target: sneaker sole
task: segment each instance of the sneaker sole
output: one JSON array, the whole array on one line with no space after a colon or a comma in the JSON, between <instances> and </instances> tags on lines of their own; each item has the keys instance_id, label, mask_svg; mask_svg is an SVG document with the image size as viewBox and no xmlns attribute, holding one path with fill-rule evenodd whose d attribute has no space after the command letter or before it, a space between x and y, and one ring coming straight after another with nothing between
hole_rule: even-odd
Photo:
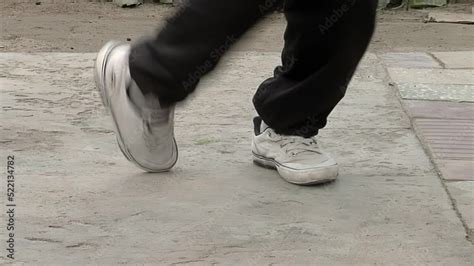
<instances>
[{"instance_id":1,"label":"sneaker sole","mask_svg":"<svg viewBox=\"0 0 474 266\"><path fill-rule=\"evenodd\" d=\"M266 168L270 169L277 170L281 177L286 181L293 184L300 185L316 185L335 181L338 175L338 166L336 165L319 169L312 170L309 174L307 171L296 171L292 169L285 167L272 159L268 158L252 153L253 157L253 162L257 165Z\"/></svg>"},{"instance_id":2,"label":"sneaker sole","mask_svg":"<svg viewBox=\"0 0 474 266\"><path fill-rule=\"evenodd\" d=\"M111 41L104 45L103 47L99 52L96 59L94 71L94 78L96 86L101 97L102 102L104 106L111 114L116 134L117 143L122 153L126 158L128 160L133 163L141 169L148 172L155 173L166 172L173 168L177 161L178 155L178 151L177 144L174 138L173 139L174 144L176 153L174 161L171 166L167 166L162 168L156 169L152 169L141 165L138 161L134 159L130 152L126 149L120 132L117 125L115 115L112 111L110 107L110 103L107 96L105 82L104 78L105 70L105 63L113 49L120 45L120 42Z\"/></svg>"}]
</instances>

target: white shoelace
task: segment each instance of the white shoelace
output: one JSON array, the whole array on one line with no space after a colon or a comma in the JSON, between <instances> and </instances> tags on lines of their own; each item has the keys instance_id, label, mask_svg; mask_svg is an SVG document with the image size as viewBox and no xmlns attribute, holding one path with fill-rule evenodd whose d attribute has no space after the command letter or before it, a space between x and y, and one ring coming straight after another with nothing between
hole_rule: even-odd
<instances>
[{"instance_id":1,"label":"white shoelace","mask_svg":"<svg viewBox=\"0 0 474 266\"><path fill-rule=\"evenodd\" d=\"M291 156L296 156L303 153L313 153L322 154L316 139L314 138L306 138L298 136L288 136L280 135L272 132L268 134L275 142L279 143L281 148L284 149L287 154Z\"/></svg>"}]
</instances>

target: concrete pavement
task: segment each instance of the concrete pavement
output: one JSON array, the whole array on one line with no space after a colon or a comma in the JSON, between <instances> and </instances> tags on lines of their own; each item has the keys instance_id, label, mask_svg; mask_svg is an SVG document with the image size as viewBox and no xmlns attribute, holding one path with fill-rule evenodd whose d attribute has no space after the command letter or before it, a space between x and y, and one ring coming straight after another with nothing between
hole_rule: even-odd
<instances>
[{"instance_id":1,"label":"concrete pavement","mask_svg":"<svg viewBox=\"0 0 474 266\"><path fill-rule=\"evenodd\" d=\"M94 54L45 53L39 54L5 53L0 55L1 106L0 143L3 158L10 154L15 156L16 174L16 262L32 264L117 264L121 263L194 264L286 264L407 264L470 265L474 258L473 246L466 238L466 231L434 167L410 125L410 120L401 107L395 88L388 86L389 78L380 58L368 53L358 70L345 98L331 116L329 126L320 134L323 145L335 155L341 166L341 176L337 182L323 186L303 187L287 184L274 171L253 166L250 159L251 119L254 113L250 100L258 84L272 73L273 67L279 63L279 54L270 52L230 52L217 69L203 81L195 94L177 109L176 133L180 149L180 159L174 171L163 174L144 174L124 159L116 145L111 123L102 106L91 77ZM5 197L2 193L2 214L6 212ZM10 262L2 252L0 263ZM0 226L2 237L7 235L5 226ZM5 158L0 164L4 170L7 162Z\"/></svg>"}]
</instances>

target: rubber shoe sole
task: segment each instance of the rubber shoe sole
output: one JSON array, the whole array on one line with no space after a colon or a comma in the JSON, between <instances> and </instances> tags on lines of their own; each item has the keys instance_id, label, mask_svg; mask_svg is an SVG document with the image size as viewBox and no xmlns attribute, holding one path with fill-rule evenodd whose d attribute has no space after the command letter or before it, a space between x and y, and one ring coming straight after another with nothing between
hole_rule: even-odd
<instances>
[{"instance_id":1,"label":"rubber shoe sole","mask_svg":"<svg viewBox=\"0 0 474 266\"><path fill-rule=\"evenodd\" d=\"M292 169L284 166L272 159L268 158L252 153L253 157L253 162L257 165L265 168L277 170L281 177L286 181L293 184L300 185L316 185L336 181L338 174L338 169L339 169L337 165L326 167L320 169L314 168L310 170L304 170Z\"/></svg>"}]
</instances>

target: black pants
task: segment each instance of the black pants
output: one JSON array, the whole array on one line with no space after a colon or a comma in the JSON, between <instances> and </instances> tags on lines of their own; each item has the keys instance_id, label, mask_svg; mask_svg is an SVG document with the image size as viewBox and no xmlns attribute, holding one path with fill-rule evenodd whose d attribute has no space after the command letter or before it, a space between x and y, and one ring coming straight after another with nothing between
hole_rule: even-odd
<instances>
[{"instance_id":1,"label":"black pants","mask_svg":"<svg viewBox=\"0 0 474 266\"><path fill-rule=\"evenodd\" d=\"M262 83L254 97L253 102L258 113L264 121L278 133L308 137L316 135L326 124L328 115L343 97L347 86L359 62L366 50L374 30L377 0L285 0L284 11L288 23L285 35L285 45L282 54L282 65L276 68L272 77ZM130 56L130 68L131 76L145 94L155 94L163 105L169 105L184 99L195 89L201 77L213 69L224 52L244 33L262 17L273 10L281 4L281 0L185 0L184 4L159 32L156 37L133 46Z\"/></svg>"}]
</instances>

